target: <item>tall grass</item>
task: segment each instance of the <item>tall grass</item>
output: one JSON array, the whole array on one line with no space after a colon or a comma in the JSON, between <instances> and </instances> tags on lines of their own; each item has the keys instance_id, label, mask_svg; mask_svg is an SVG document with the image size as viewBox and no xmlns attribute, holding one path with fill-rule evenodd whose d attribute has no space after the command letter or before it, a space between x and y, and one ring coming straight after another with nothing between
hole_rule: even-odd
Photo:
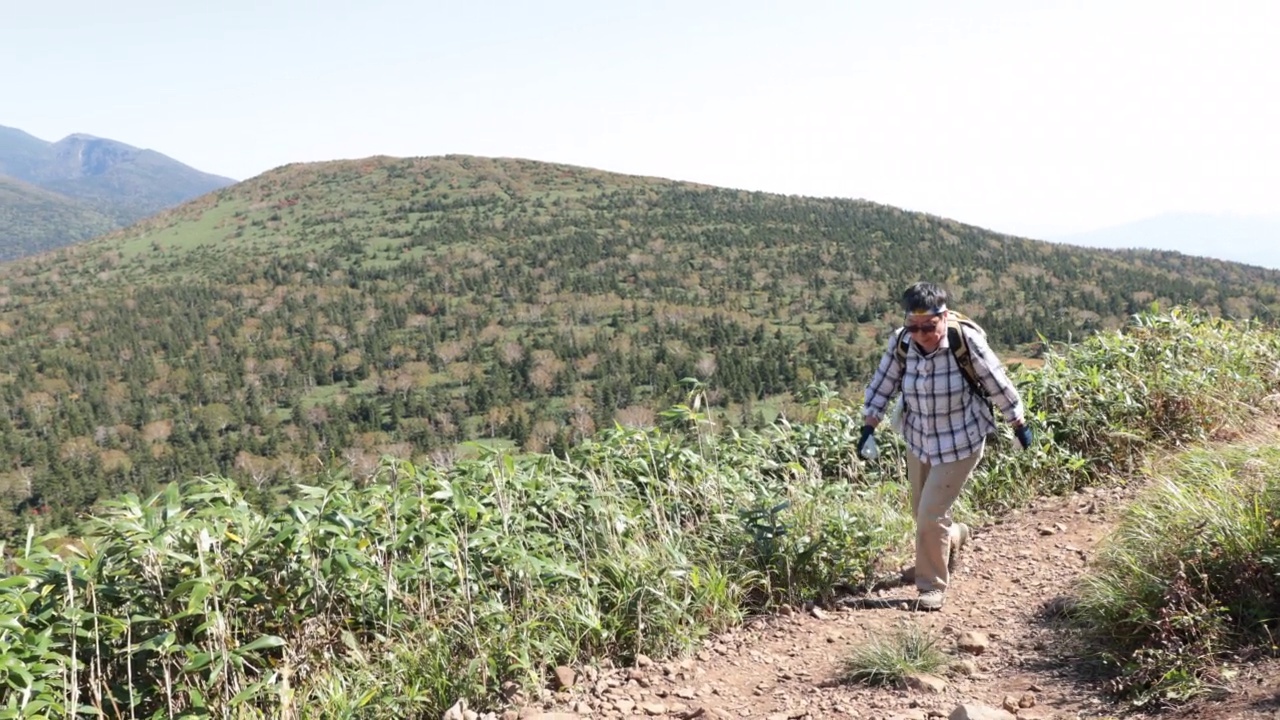
<instances>
[{"instance_id":1,"label":"tall grass","mask_svg":"<svg viewBox=\"0 0 1280 720\"><path fill-rule=\"evenodd\" d=\"M598 658L680 654L703 636L773 603L828 598L838 585L865 586L911 546L900 439L885 434L881 461L865 465L853 456L861 411L817 388L813 423L781 423L763 434L715 428L694 384L688 401L665 414L662 430L608 429L564 457L487 454L446 467L418 467L388 458L372 483L331 476L299 488L288 506L267 510L249 504L235 484L217 477L197 478L145 499L126 495L64 535L36 538L8 551L11 573L0 582L0 717L411 717L436 716L460 698L474 708L497 708L512 691L543 686L554 665ZM994 515L1040 494L1101 482L1135 467L1145 452L1200 439L1247 418L1248 400L1276 392L1277 340L1273 333L1175 314L1140 318L1127 332L1099 336L1048 356L1043 371L1017 374L1042 437L1031 452L1015 452L1006 428L976 476L961 512Z\"/></svg>"},{"instance_id":2,"label":"tall grass","mask_svg":"<svg viewBox=\"0 0 1280 720\"><path fill-rule=\"evenodd\" d=\"M857 494L839 497L814 474L767 459L760 441L699 451L696 440L673 434L614 429L577 449L571 459L490 455L446 468L420 468L389 459L373 482L361 486L341 477L299 488L299 498L280 510L264 511L249 505L232 482L212 476L173 486L146 501L126 495L78 529L77 553L48 551L57 538L36 539L17 555L18 568L0 602L32 598L0 632L18 663L3 697L14 713L72 714L75 707L120 717L307 716L415 717L436 714L463 697L474 707L493 707L507 683L531 689L544 684L554 665L594 657L666 656L687 650L705 634L737 621L746 607L802 594L864 568L850 560L888 542L875 514L860 507ZM767 553L739 510L783 501L794 500L795 516ZM46 647L18 638L19 633L41 633ZM819 513L827 498L832 502L832 518Z\"/></svg>"},{"instance_id":3,"label":"tall grass","mask_svg":"<svg viewBox=\"0 0 1280 720\"><path fill-rule=\"evenodd\" d=\"M1202 450L1182 455L1164 471L1168 474L1131 506L1091 572L1082 579L1074 615L1090 645L1118 675L1114 687L1138 703L1173 704L1215 689L1222 683L1222 661L1251 651L1274 653L1280 621L1280 449L1269 447Z\"/></svg>"}]
</instances>

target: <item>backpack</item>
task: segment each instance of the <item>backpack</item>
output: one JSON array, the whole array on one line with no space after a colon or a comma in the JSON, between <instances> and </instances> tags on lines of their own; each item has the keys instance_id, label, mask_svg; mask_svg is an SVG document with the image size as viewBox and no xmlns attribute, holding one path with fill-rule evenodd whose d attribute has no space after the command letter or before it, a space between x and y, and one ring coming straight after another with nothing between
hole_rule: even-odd
<instances>
[{"instance_id":1,"label":"backpack","mask_svg":"<svg viewBox=\"0 0 1280 720\"><path fill-rule=\"evenodd\" d=\"M970 318L956 311L949 311L947 324L948 340L951 351L972 391L991 408L991 403L988 397L988 393L979 382L967 341L961 329L962 325L981 334L985 339L985 331ZM911 340L908 332L900 332L899 340L895 348L895 356L900 369L905 372L905 364Z\"/></svg>"}]
</instances>

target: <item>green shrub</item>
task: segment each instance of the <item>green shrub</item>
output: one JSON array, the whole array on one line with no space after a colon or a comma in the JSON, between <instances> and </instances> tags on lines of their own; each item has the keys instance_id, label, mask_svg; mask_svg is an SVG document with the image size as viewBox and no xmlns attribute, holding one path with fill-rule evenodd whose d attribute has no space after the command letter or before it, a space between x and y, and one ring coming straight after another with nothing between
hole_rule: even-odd
<instances>
[{"instance_id":1,"label":"green shrub","mask_svg":"<svg viewBox=\"0 0 1280 720\"><path fill-rule=\"evenodd\" d=\"M854 457L860 410L815 387L813 423L780 422L761 434L717 428L702 406L702 387L692 383L687 401L663 415L664 430L606 429L560 457L490 453L446 467L419 467L387 458L375 480L362 484L345 477L318 477L283 508L257 508L230 480L208 477L173 485L150 498L122 497L66 534L32 539L10 555L10 575L0 581L0 716L100 714L113 717L348 717L437 715L461 698L477 709L500 706L504 688L542 686L555 665L606 656L669 655L691 649L700 638L774 603L829 598L836 586L866 586L912 548L901 439L884 432L881 459L868 465ZM980 466L958 514L995 515L1045 492L1061 492L1130 472L1150 450L1196 441L1248 420L1252 400L1276 393L1279 352L1276 334L1175 313L1139 319L1127 332L1100 335L1047 357L1043 370L1017 373L1040 439L1030 452L1016 452L1007 426ZM1243 618L1269 618L1272 609L1214 585L1200 624L1237 627ZM1233 569L1259 591L1275 554ZM1199 590L1202 574L1187 573L1188 588ZM1196 572L1216 571L1206 558Z\"/></svg>"},{"instance_id":2,"label":"green shrub","mask_svg":"<svg viewBox=\"0 0 1280 720\"><path fill-rule=\"evenodd\" d=\"M1077 344L1046 352L1043 366L1034 372L1014 372L1038 439L1032 452L1017 452L1008 425L1001 424L999 441L977 469L965 496L964 505L984 513L997 513L1021 505L1037 495L1061 493L1121 478L1137 471L1146 455L1155 450L1204 441L1227 429L1247 426L1257 416L1259 400L1275 394L1280 387L1280 336L1273 329L1193 315L1176 309L1169 313L1140 315L1123 331L1098 333Z\"/></svg>"}]
</instances>

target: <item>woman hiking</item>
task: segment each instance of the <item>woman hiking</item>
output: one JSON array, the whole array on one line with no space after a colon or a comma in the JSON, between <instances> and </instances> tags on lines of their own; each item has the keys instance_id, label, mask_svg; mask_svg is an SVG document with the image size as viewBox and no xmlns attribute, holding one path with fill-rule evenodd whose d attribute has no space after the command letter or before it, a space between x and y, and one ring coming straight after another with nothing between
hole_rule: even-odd
<instances>
[{"instance_id":1,"label":"woman hiking","mask_svg":"<svg viewBox=\"0 0 1280 720\"><path fill-rule=\"evenodd\" d=\"M916 525L915 558L916 610L941 610L955 560L970 534L968 526L951 521L953 505L982 456L987 437L996 431L992 402L1012 426L1023 449L1032 443L1031 431L1025 420L1022 399L978 326L947 309L947 292L932 283L922 282L908 287L901 298L906 321L894 334L866 391L864 424L857 449L861 456L895 395L902 393L902 431L908 450L906 461L912 511Z\"/></svg>"}]
</instances>

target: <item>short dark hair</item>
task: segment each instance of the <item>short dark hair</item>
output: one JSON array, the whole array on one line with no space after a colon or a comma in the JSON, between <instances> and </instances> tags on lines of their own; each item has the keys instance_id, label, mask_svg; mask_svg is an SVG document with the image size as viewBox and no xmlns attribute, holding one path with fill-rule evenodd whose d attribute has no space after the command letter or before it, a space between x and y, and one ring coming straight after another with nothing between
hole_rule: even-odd
<instances>
[{"instance_id":1,"label":"short dark hair","mask_svg":"<svg viewBox=\"0 0 1280 720\"><path fill-rule=\"evenodd\" d=\"M930 312L945 306L947 299L947 294L945 290L932 283L926 282L918 282L905 290L902 296L902 303L905 313Z\"/></svg>"}]
</instances>

